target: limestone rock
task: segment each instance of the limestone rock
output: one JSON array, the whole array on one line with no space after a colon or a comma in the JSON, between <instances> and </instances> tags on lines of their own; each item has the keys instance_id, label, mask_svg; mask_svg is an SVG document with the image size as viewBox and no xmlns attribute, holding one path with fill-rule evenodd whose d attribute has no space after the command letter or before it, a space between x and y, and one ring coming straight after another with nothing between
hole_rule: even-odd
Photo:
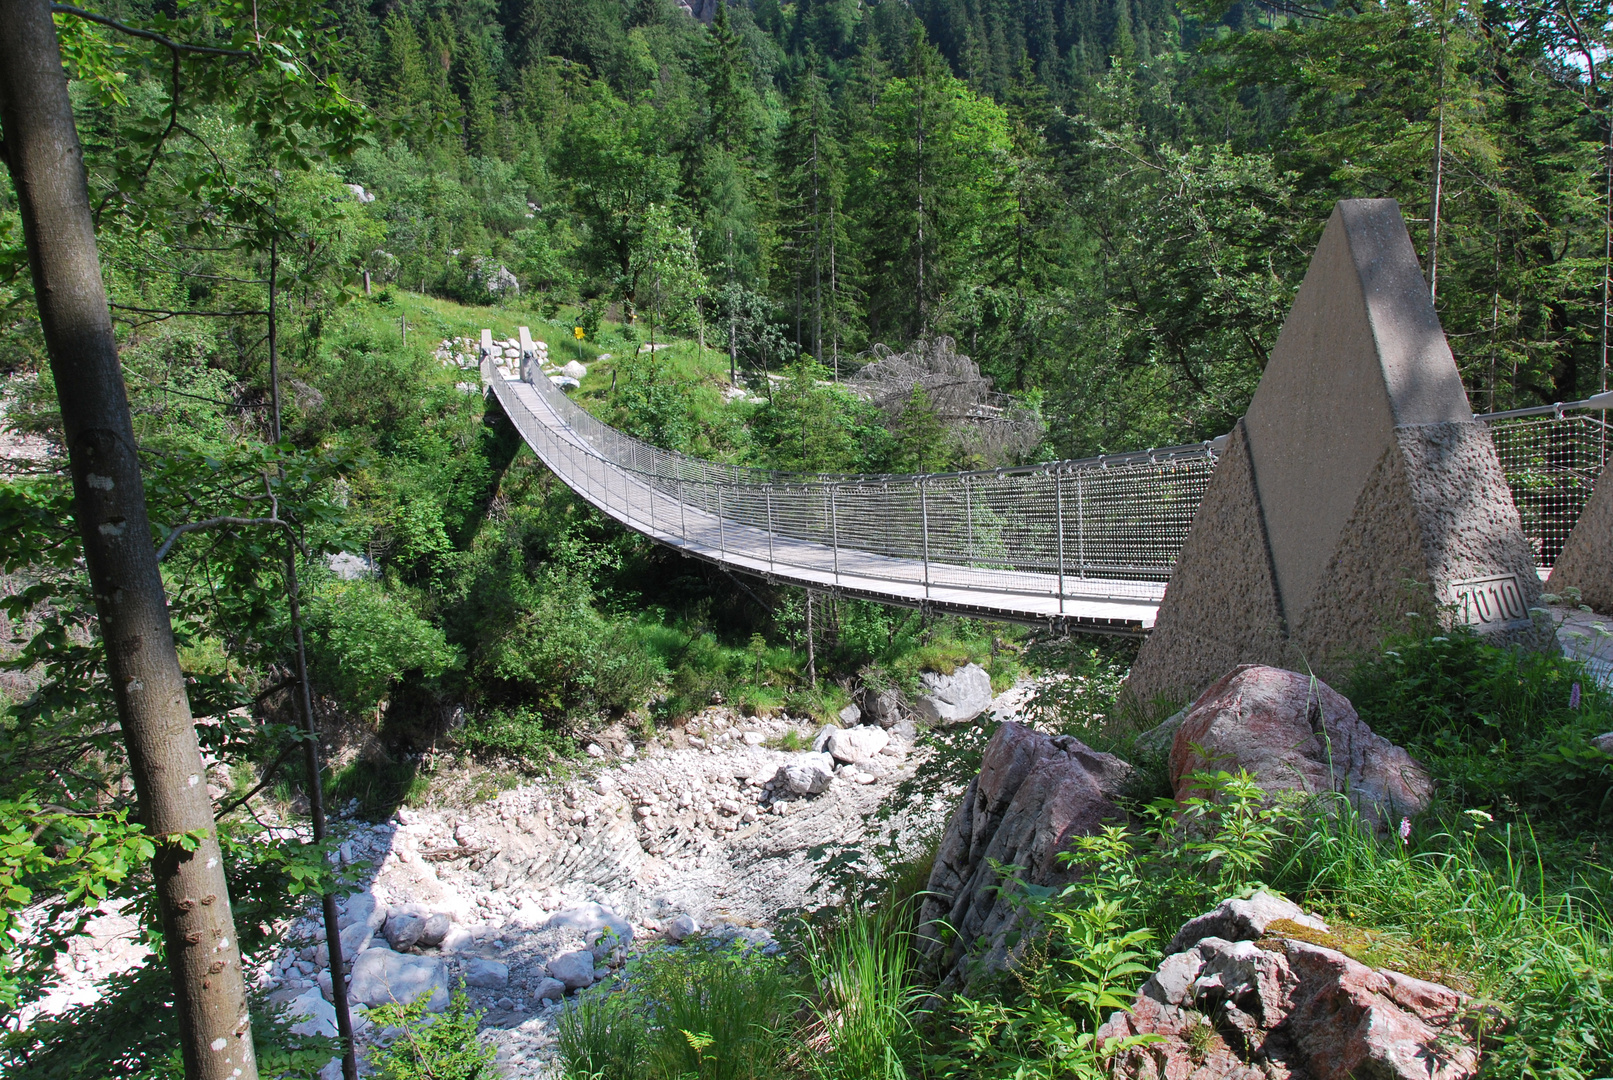
<instances>
[{"instance_id":1,"label":"limestone rock","mask_svg":"<svg viewBox=\"0 0 1613 1080\"><path fill-rule=\"evenodd\" d=\"M452 926L450 917L444 913L434 913L424 919L420 935L415 944L426 947L436 947L442 945Z\"/></svg>"},{"instance_id":2,"label":"limestone rock","mask_svg":"<svg viewBox=\"0 0 1613 1080\"><path fill-rule=\"evenodd\" d=\"M592 985L595 980L594 958L591 952L586 950L575 950L558 955L548 962L546 970L549 977L562 983L567 990L578 990Z\"/></svg>"},{"instance_id":3,"label":"limestone rock","mask_svg":"<svg viewBox=\"0 0 1613 1080\"><path fill-rule=\"evenodd\" d=\"M1469 998L1448 988L1387 970L1374 970L1331 948L1282 934L1284 917L1314 929L1322 924L1280 898L1260 893L1243 910L1226 903L1186 924L1171 942L1169 954L1139 992L1129 1012L1115 1012L1098 1031L1099 1040L1151 1033L1162 1041L1117 1055L1111 1075L1129 1080L1167 1076L1267 1080L1272 1077L1336 1080L1370 1076L1377 1080L1464 1080L1477 1072L1476 1013ZM1231 939L1203 931L1221 928L1238 935Z\"/></svg>"},{"instance_id":4,"label":"limestone rock","mask_svg":"<svg viewBox=\"0 0 1613 1080\"><path fill-rule=\"evenodd\" d=\"M1248 770L1267 793L1292 790L1312 794L1342 792L1363 816L1382 829L1428 808L1434 785L1427 771L1403 750L1375 733L1358 717L1348 700L1325 684L1295 672L1257 665L1240 665L1204 692L1189 710L1175 736L1170 757L1170 774L1177 799L1187 798L1193 789L1191 774L1204 770Z\"/></svg>"},{"instance_id":5,"label":"limestone rock","mask_svg":"<svg viewBox=\"0 0 1613 1080\"><path fill-rule=\"evenodd\" d=\"M355 924L365 925L371 932L378 930L384 925L388 912L388 906L382 903L370 892L360 892L349 895L339 916L338 924L342 931Z\"/></svg>"},{"instance_id":6,"label":"limestone rock","mask_svg":"<svg viewBox=\"0 0 1613 1080\"><path fill-rule=\"evenodd\" d=\"M679 914L667 922L664 928L664 934L666 939L674 943L678 943L700 932L700 925L694 918L687 914Z\"/></svg>"},{"instance_id":7,"label":"limestone rock","mask_svg":"<svg viewBox=\"0 0 1613 1080\"><path fill-rule=\"evenodd\" d=\"M811 744L811 751L815 753L824 752L829 738L835 731L840 730L837 725L823 725L815 736Z\"/></svg>"},{"instance_id":8,"label":"limestone rock","mask_svg":"<svg viewBox=\"0 0 1613 1080\"><path fill-rule=\"evenodd\" d=\"M888 743L890 738L884 729L876 726L865 725L853 728L839 729L831 733L826 744L827 751L837 761L850 764L865 762L874 759Z\"/></svg>"},{"instance_id":9,"label":"limestone rock","mask_svg":"<svg viewBox=\"0 0 1613 1080\"><path fill-rule=\"evenodd\" d=\"M966 722L974 719L989 708L993 699L989 673L977 664L970 663L948 675L931 672L921 673L920 680L926 692L915 701L915 708L930 724L949 724Z\"/></svg>"},{"instance_id":10,"label":"limestone rock","mask_svg":"<svg viewBox=\"0 0 1613 1080\"><path fill-rule=\"evenodd\" d=\"M578 381L579 382L586 377L587 371L586 366L573 359L560 368L560 374Z\"/></svg>"},{"instance_id":11,"label":"limestone rock","mask_svg":"<svg viewBox=\"0 0 1613 1080\"><path fill-rule=\"evenodd\" d=\"M540 1005L546 1002L558 1002L563 999L566 992L566 986L561 981L547 976L539 980L532 988L532 998Z\"/></svg>"},{"instance_id":12,"label":"limestone rock","mask_svg":"<svg viewBox=\"0 0 1613 1080\"><path fill-rule=\"evenodd\" d=\"M1609 732L1595 737L1591 740L1591 744L1595 749L1604 754L1609 756L1613 756L1613 732Z\"/></svg>"},{"instance_id":13,"label":"limestone rock","mask_svg":"<svg viewBox=\"0 0 1613 1080\"><path fill-rule=\"evenodd\" d=\"M854 702L841 709L837 715L842 727L854 727L862 722L862 709Z\"/></svg>"},{"instance_id":14,"label":"limestone rock","mask_svg":"<svg viewBox=\"0 0 1613 1080\"><path fill-rule=\"evenodd\" d=\"M376 1006L391 1002L410 1003L425 997L429 1011L440 1012L447 1007L449 1000L447 969L442 958L395 953L391 950L371 948L360 954L354 963L350 985L350 998L365 1005Z\"/></svg>"},{"instance_id":15,"label":"limestone rock","mask_svg":"<svg viewBox=\"0 0 1613 1080\"><path fill-rule=\"evenodd\" d=\"M465 960L462 967L464 981L468 986L486 989L507 987L509 980L509 966L499 961L480 957L473 957Z\"/></svg>"},{"instance_id":16,"label":"limestone rock","mask_svg":"<svg viewBox=\"0 0 1613 1080\"><path fill-rule=\"evenodd\" d=\"M834 779L834 759L829 753L799 753L779 769L779 775L792 792L801 795L816 795L827 789Z\"/></svg>"},{"instance_id":17,"label":"limestone rock","mask_svg":"<svg viewBox=\"0 0 1613 1080\"><path fill-rule=\"evenodd\" d=\"M1002 968L1009 958L1007 936L1017 925L1022 911L998 891L1002 883L992 864L1022 866L1030 884L1045 885L1070 880L1070 870L1057 859L1076 837L1097 833L1103 824L1123 817L1114 801L1132 770L1123 760L1094 751L1069 736L1048 736L1012 721L1001 724L984 752L980 773L972 780L939 845L919 918L918 947L941 962L951 986L965 981L965 965L976 942L985 938L985 953L979 957L981 972ZM943 938L938 923L944 923L956 932Z\"/></svg>"},{"instance_id":18,"label":"limestone rock","mask_svg":"<svg viewBox=\"0 0 1613 1080\"><path fill-rule=\"evenodd\" d=\"M587 933L610 928L624 944L633 941L634 932L630 923L610 909L596 903L587 903L565 908L551 916L546 925L551 929L571 929Z\"/></svg>"},{"instance_id":19,"label":"limestone rock","mask_svg":"<svg viewBox=\"0 0 1613 1080\"><path fill-rule=\"evenodd\" d=\"M287 1016L299 1018L290 1028L291 1034L322 1036L333 1038L338 1035L336 1014L333 1005L325 999L317 988L310 988L287 1005Z\"/></svg>"},{"instance_id":20,"label":"limestone rock","mask_svg":"<svg viewBox=\"0 0 1613 1080\"><path fill-rule=\"evenodd\" d=\"M391 949L398 950L409 948L418 942L425 928L425 920L414 914L393 912L388 917L383 929L383 933Z\"/></svg>"},{"instance_id":21,"label":"limestone rock","mask_svg":"<svg viewBox=\"0 0 1613 1080\"><path fill-rule=\"evenodd\" d=\"M888 728L896 724L901 717L902 696L900 690L893 688L878 690L866 688L860 693L858 701L863 719L867 722Z\"/></svg>"}]
</instances>

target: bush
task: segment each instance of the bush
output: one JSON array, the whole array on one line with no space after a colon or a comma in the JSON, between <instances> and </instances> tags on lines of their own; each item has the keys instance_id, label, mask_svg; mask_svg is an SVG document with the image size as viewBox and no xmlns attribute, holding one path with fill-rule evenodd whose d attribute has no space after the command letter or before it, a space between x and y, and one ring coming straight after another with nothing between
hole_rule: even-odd
<instances>
[{"instance_id":1,"label":"bush","mask_svg":"<svg viewBox=\"0 0 1613 1080\"><path fill-rule=\"evenodd\" d=\"M909 936L899 912L889 909L873 913L853 913L829 934L810 936L808 959L816 990L806 1001L813 1020L807 1029L802 1059L813 1074L823 1080L904 1080L923 1071L918 1066L920 1039L915 1022L922 1014L920 1003L925 992L916 984L910 956Z\"/></svg>"},{"instance_id":2,"label":"bush","mask_svg":"<svg viewBox=\"0 0 1613 1080\"><path fill-rule=\"evenodd\" d=\"M1461 808L1482 809L1513 820L1524 816L1546 830L1605 829L1613 820L1613 762L1590 746L1589 739L1613 728L1613 695L1598 685L1580 662L1534 650L1496 646L1466 628L1444 634L1395 639L1381 656L1359 665L1344 689L1361 716L1378 733L1404 747L1433 771L1443 799Z\"/></svg>"},{"instance_id":3,"label":"bush","mask_svg":"<svg viewBox=\"0 0 1613 1080\"><path fill-rule=\"evenodd\" d=\"M459 659L440 629L423 618L404 600L368 580L331 582L313 594L308 605L308 624L313 662L319 681L356 705L375 705L394 681L409 671L419 671L425 678L436 678Z\"/></svg>"},{"instance_id":4,"label":"bush","mask_svg":"<svg viewBox=\"0 0 1613 1080\"><path fill-rule=\"evenodd\" d=\"M391 1042L371 1053L369 1061L373 1074L383 1080L491 1080L499 1074L494 1064L496 1049L480 1042L476 1034L482 1013L471 1008L461 983L451 996L449 1007L444 1013L434 1016L427 1013L425 998L408 1005L393 1003L370 1010L367 1018L383 1028L396 1028L400 1031Z\"/></svg>"}]
</instances>

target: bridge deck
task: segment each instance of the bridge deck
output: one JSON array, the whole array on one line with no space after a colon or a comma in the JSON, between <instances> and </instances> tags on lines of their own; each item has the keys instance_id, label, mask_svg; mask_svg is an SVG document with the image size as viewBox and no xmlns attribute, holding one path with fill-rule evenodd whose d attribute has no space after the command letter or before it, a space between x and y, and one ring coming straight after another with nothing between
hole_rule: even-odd
<instances>
[{"instance_id":1,"label":"bridge deck","mask_svg":"<svg viewBox=\"0 0 1613 1080\"><path fill-rule=\"evenodd\" d=\"M779 534L681 500L666 479L631 470L605 458L557 409L545 389L506 376L489 363L483 373L507 415L541 460L564 482L608 516L655 541L722 566L782 582L902 605L1019 621L1060 622L1092 630L1137 634L1151 627L1166 584L1162 581L1111 579L958 564L944 561L895 557L844 545L818 543Z\"/></svg>"}]
</instances>

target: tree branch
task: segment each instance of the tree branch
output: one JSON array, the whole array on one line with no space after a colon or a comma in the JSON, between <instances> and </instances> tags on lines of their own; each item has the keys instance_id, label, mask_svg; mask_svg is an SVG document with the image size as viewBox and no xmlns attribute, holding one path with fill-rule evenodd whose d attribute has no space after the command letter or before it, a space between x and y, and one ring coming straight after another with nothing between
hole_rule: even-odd
<instances>
[{"instance_id":1,"label":"tree branch","mask_svg":"<svg viewBox=\"0 0 1613 1080\"><path fill-rule=\"evenodd\" d=\"M279 768L296 748L300 745L301 740L294 738L289 746L284 748L274 761L269 765L259 783L246 793L217 811L213 820L219 821L235 809L248 802L270 784Z\"/></svg>"},{"instance_id":2,"label":"tree branch","mask_svg":"<svg viewBox=\"0 0 1613 1080\"><path fill-rule=\"evenodd\" d=\"M197 45L175 41L155 32L130 26L105 16L68 5L52 3L51 12L70 15L103 25L128 35L153 41L178 53L187 52L208 55L217 55L244 59L253 55L249 51Z\"/></svg>"},{"instance_id":3,"label":"tree branch","mask_svg":"<svg viewBox=\"0 0 1613 1080\"><path fill-rule=\"evenodd\" d=\"M156 556L159 562L163 560L172 547L184 533L223 526L245 527L278 526L286 529L293 542L299 549L306 559L308 552L296 535L289 522L277 517L259 518L250 518L230 516L220 516L212 518L180 525L174 528L158 550Z\"/></svg>"}]
</instances>

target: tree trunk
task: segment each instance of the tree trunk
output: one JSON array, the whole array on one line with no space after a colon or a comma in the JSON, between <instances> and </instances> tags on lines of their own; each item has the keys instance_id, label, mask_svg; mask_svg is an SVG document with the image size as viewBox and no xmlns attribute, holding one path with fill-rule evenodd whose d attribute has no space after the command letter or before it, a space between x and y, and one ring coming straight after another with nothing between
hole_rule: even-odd
<instances>
[{"instance_id":1,"label":"tree trunk","mask_svg":"<svg viewBox=\"0 0 1613 1080\"><path fill-rule=\"evenodd\" d=\"M8 0L0 6L0 110L6 161L17 193L38 309L58 394L74 487L74 509L97 606L98 622L143 822L158 845L152 868L171 974L186 1076L192 1080L254 1080L257 1075L238 948L212 810L152 539L130 415L100 269L82 157L48 0ZM190 852L178 841L187 833L199 838Z\"/></svg>"}]
</instances>

